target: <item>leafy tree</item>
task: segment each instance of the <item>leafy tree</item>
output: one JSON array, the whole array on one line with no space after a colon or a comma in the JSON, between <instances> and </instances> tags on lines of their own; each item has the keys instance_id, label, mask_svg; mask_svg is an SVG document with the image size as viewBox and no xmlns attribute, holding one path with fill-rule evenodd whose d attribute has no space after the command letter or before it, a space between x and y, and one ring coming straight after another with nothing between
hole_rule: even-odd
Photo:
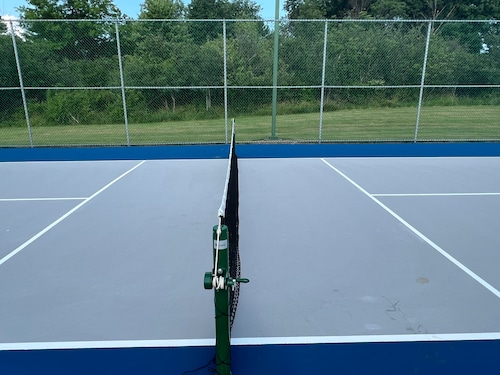
<instances>
[{"instance_id":1,"label":"leafy tree","mask_svg":"<svg viewBox=\"0 0 500 375\"><path fill-rule=\"evenodd\" d=\"M0 35L3 34L5 34L7 31L7 24L3 22L2 17L1 15L0 18Z\"/></svg>"},{"instance_id":2,"label":"leafy tree","mask_svg":"<svg viewBox=\"0 0 500 375\"><path fill-rule=\"evenodd\" d=\"M23 25L31 38L49 41L60 55L71 59L86 58L92 59L102 56L107 56L117 53L114 44L114 25L112 21L122 17L120 10L115 6L112 0L27 0L28 6L20 7L21 18L27 21ZM101 20L98 22L28 22L32 20L41 20L39 19L74 20L80 20L84 19Z\"/></svg>"},{"instance_id":3,"label":"leafy tree","mask_svg":"<svg viewBox=\"0 0 500 375\"><path fill-rule=\"evenodd\" d=\"M177 19L182 18L185 12L185 7L181 0L145 0L143 4L141 4L141 11L139 15L139 19Z\"/></svg>"},{"instance_id":4,"label":"leafy tree","mask_svg":"<svg viewBox=\"0 0 500 375\"><path fill-rule=\"evenodd\" d=\"M223 31L223 23L220 21L207 21L203 22L194 22L190 23L190 32L194 42L201 46L190 51L195 52L196 56L192 54L190 62L194 68L190 73L190 77L189 82L202 85L221 85L223 74L223 53L222 49L223 43L222 37ZM260 8L254 1L248 0L192 0L189 6L187 15L189 19L227 20L242 19L260 19L259 14ZM226 22L226 35L230 43L241 30L237 22ZM205 90L205 99L206 109L210 110L212 107L213 90ZM266 29L263 22L255 23L258 35L266 35Z\"/></svg>"},{"instance_id":5,"label":"leafy tree","mask_svg":"<svg viewBox=\"0 0 500 375\"><path fill-rule=\"evenodd\" d=\"M318 0L285 0L284 7L290 19L303 19L332 18L344 18L351 12L352 7L349 0L330 1Z\"/></svg>"},{"instance_id":6,"label":"leafy tree","mask_svg":"<svg viewBox=\"0 0 500 375\"><path fill-rule=\"evenodd\" d=\"M224 8L227 7L227 2L223 0L192 0L188 8L188 19L224 19ZM222 34L222 26L220 22L212 22L208 21L206 22L194 22L190 23L190 30L194 40L197 44L201 44L209 40L213 39Z\"/></svg>"},{"instance_id":7,"label":"leafy tree","mask_svg":"<svg viewBox=\"0 0 500 375\"><path fill-rule=\"evenodd\" d=\"M126 43L134 48L126 48L124 66L127 84L135 86L181 86L183 74L179 61L184 51L191 48L189 34L186 24L176 20L184 18L185 8L182 2L177 0L145 0L141 7L140 20L158 20L149 22L134 22L126 24ZM140 90L140 95L134 96L143 98L149 108L156 109L161 109L176 111L177 94L178 90L174 89ZM140 99L136 104L141 105Z\"/></svg>"},{"instance_id":8,"label":"leafy tree","mask_svg":"<svg viewBox=\"0 0 500 375\"><path fill-rule=\"evenodd\" d=\"M158 34L143 34L144 37L137 41L138 45L133 55L125 55L124 64L125 78L128 85L137 86L180 86L185 84L183 68L181 63L182 57L191 47L188 43L181 40L173 41L166 38ZM174 89L162 89L156 90L146 89L141 91L149 107L156 109L161 108L175 112L176 108L176 97L178 90ZM160 26L162 25L156 22L153 24Z\"/></svg>"},{"instance_id":9,"label":"leafy tree","mask_svg":"<svg viewBox=\"0 0 500 375\"><path fill-rule=\"evenodd\" d=\"M285 0L284 7L290 19L325 18L344 18L349 17L356 18L365 14L370 17L381 18L406 17L414 19L498 19L500 15L500 2L492 0L478 0L474 1L468 0Z\"/></svg>"},{"instance_id":10,"label":"leafy tree","mask_svg":"<svg viewBox=\"0 0 500 375\"><path fill-rule=\"evenodd\" d=\"M486 0L477 0L473 1L469 0L402 0L406 5L407 12L409 17L415 19L431 19L435 20L442 19L483 19L498 18L499 14L500 4L498 1Z\"/></svg>"},{"instance_id":11,"label":"leafy tree","mask_svg":"<svg viewBox=\"0 0 500 375\"><path fill-rule=\"evenodd\" d=\"M187 17L190 19L197 19L220 20L225 19L229 20L234 19L260 19L259 15L260 7L254 2L250 0L236 0L232 1L224 0L192 0L188 7ZM195 42L200 44L213 39L222 34L222 26L221 22L194 22L189 25ZM228 33L232 33L231 25L229 25Z\"/></svg>"},{"instance_id":12,"label":"leafy tree","mask_svg":"<svg viewBox=\"0 0 500 375\"><path fill-rule=\"evenodd\" d=\"M272 38L268 38L262 37L260 28L258 22L240 22L235 25L234 30L234 37L229 40L227 44L228 72L228 80L230 85L270 85L272 82L273 49Z\"/></svg>"},{"instance_id":13,"label":"leafy tree","mask_svg":"<svg viewBox=\"0 0 500 375\"><path fill-rule=\"evenodd\" d=\"M0 87L18 87L19 83L11 37L10 35L0 35L0 48L3 52L0 55ZM6 114L10 114L21 105L21 101L20 92L17 90L13 91L9 90L0 90L0 120L4 118Z\"/></svg>"},{"instance_id":14,"label":"leafy tree","mask_svg":"<svg viewBox=\"0 0 500 375\"><path fill-rule=\"evenodd\" d=\"M145 0L141 7L141 11L139 15L139 19L177 20L178 19L182 19L185 12L185 8L182 2L175 0ZM162 37L168 40L174 41L178 40L178 35L186 35L186 29L181 22L172 21L172 22L163 21L161 22L153 22L139 23L136 28L136 39L141 40L148 35L151 34Z\"/></svg>"},{"instance_id":15,"label":"leafy tree","mask_svg":"<svg viewBox=\"0 0 500 375\"><path fill-rule=\"evenodd\" d=\"M459 1L456 8L454 17L460 19L494 19L498 20L500 17L500 2L493 0L478 0L473 2L471 1Z\"/></svg>"},{"instance_id":16,"label":"leafy tree","mask_svg":"<svg viewBox=\"0 0 500 375\"><path fill-rule=\"evenodd\" d=\"M408 6L404 1L400 0L376 0L369 6L369 12L373 17L381 19L388 19L399 18L403 19L408 18Z\"/></svg>"},{"instance_id":17,"label":"leafy tree","mask_svg":"<svg viewBox=\"0 0 500 375\"><path fill-rule=\"evenodd\" d=\"M229 5L228 13L225 18L228 19L260 19L259 14L261 7L253 1L249 0L233 0Z\"/></svg>"}]
</instances>

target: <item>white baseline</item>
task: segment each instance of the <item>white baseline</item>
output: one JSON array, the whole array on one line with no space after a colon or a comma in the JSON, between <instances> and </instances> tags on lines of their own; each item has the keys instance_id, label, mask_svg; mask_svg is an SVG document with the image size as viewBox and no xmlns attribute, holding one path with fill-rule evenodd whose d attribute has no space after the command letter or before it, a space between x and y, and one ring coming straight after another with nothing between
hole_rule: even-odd
<instances>
[{"instance_id":1,"label":"white baseline","mask_svg":"<svg viewBox=\"0 0 500 375\"><path fill-rule=\"evenodd\" d=\"M254 346L257 345L332 344L355 343L377 343L420 342L455 341L488 341L500 339L500 332L486 332L482 333L463 333L396 335L363 335L341 336L319 336L285 337L263 337L231 338L231 344L238 346L250 345ZM183 339L161 340L121 340L99 341L79 341L45 342L0 343L0 351L15 350L93 349L120 348L192 347L215 346L215 338L207 339Z\"/></svg>"}]
</instances>

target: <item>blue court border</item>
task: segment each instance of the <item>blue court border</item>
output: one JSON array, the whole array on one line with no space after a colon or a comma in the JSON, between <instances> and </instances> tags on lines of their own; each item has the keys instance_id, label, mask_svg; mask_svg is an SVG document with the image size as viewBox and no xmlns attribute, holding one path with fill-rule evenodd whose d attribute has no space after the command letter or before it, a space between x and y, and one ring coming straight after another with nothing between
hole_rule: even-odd
<instances>
[{"instance_id":1,"label":"blue court border","mask_svg":"<svg viewBox=\"0 0 500 375\"><path fill-rule=\"evenodd\" d=\"M465 373L496 374L500 373L500 340L486 340L480 341L361 343L268 345L244 345L232 347L232 371L233 375L278 374L357 374L444 374ZM142 374L146 375L187 374L213 374L214 365L210 362L214 355L214 347L176 347L174 348L138 348L74 349L17 351L0 351L0 370L2 374L9 375L47 374L56 375L79 375Z\"/></svg>"},{"instance_id":2,"label":"blue court border","mask_svg":"<svg viewBox=\"0 0 500 375\"><path fill-rule=\"evenodd\" d=\"M244 158L336 157L400 157L479 156L500 156L500 142L466 142L462 143L377 143L355 144L237 144L237 150L238 156ZM108 147L15 148L0 148L0 161L41 161L72 160L140 160L163 159L202 159L227 158L229 145L187 145Z\"/></svg>"}]
</instances>

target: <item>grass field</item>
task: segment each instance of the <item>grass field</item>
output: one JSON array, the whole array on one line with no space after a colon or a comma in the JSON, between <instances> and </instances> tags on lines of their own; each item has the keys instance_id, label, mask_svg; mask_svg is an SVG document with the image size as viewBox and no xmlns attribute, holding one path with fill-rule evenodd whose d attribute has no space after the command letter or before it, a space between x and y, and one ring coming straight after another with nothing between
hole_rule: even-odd
<instances>
[{"instance_id":1,"label":"grass field","mask_svg":"<svg viewBox=\"0 0 500 375\"><path fill-rule=\"evenodd\" d=\"M414 141L417 110L413 107L341 110L324 113L321 130L321 142L364 141ZM434 106L424 107L421 111L417 141L443 140L500 140L500 106L475 105L477 106ZM129 139L131 145L200 143L224 143L226 139L224 119L164 122L162 123L129 123ZM92 145L127 145L127 137L124 124L98 125L37 126L33 124L32 129L33 144L37 146ZM318 142L320 134L320 117L318 113L291 115L278 115L276 123L276 136L278 140L288 142L299 142L303 141ZM271 115L267 116L245 116L236 118L238 142L256 142L269 141L271 134ZM0 146L30 146L27 127L0 127Z\"/></svg>"}]
</instances>

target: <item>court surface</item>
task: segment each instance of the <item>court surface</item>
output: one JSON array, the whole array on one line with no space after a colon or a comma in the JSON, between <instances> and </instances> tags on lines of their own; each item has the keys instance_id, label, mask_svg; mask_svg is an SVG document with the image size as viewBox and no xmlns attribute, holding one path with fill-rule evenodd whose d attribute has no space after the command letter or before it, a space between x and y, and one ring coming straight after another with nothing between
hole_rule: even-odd
<instances>
[{"instance_id":1,"label":"court surface","mask_svg":"<svg viewBox=\"0 0 500 375\"><path fill-rule=\"evenodd\" d=\"M251 280L242 286L233 332L233 374L358 373L425 373L460 368L499 370L496 354L500 337L500 157L376 157L360 158L239 158L241 275ZM0 162L0 369L2 374L39 373L130 373L179 374L205 365L214 355L214 317L213 292L203 289L203 274L212 268L212 228L216 223L227 166L225 159L201 159L193 160L145 160L18 162ZM195 373L209 373L208 367Z\"/></svg>"}]
</instances>

